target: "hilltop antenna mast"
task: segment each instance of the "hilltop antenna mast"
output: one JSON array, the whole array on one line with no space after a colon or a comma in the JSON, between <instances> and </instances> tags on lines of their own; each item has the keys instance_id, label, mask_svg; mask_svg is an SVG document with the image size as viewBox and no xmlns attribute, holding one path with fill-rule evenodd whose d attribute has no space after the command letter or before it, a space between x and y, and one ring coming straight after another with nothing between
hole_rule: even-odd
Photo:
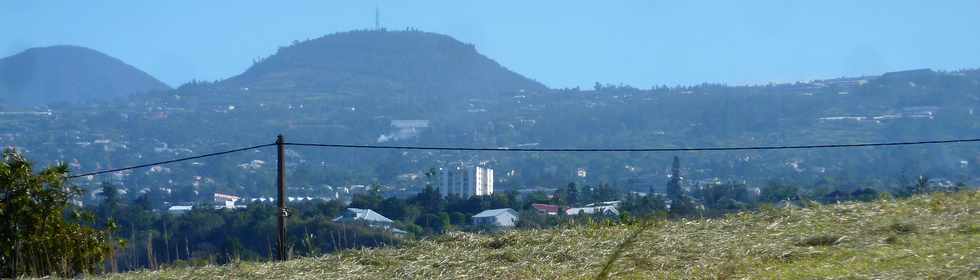
<instances>
[{"instance_id":1,"label":"hilltop antenna mast","mask_svg":"<svg viewBox=\"0 0 980 280\"><path fill-rule=\"evenodd\" d=\"M380 23L380 8L378 7L376 7L375 14L375 29L377 30L381 30Z\"/></svg>"}]
</instances>

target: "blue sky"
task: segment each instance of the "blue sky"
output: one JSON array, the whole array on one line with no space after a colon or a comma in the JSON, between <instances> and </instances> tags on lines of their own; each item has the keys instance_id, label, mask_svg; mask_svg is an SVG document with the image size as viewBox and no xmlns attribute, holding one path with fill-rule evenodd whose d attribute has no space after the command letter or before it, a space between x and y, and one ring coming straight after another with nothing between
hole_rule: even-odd
<instances>
[{"instance_id":1,"label":"blue sky","mask_svg":"<svg viewBox=\"0 0 980 280\"><path fill-rule=\"evenodd\" d=\"M412 28L446 34L477 46L478 50L513 70L553 87L591 86L595 82L626 84L644 88L654 85L686 85L707 82L738 84L793 81L869 74L924 67L946 70L980 68L980 1L767 1L510 1L280 1L200 1L172 0L160 1L0 1L0 56L9 56L30 47L64 44L87 46L117 57L175 86L193 79L212 80L230 77L244 71L255 58L267 56L296 39L313 38L335 32L373 27L375 7L380 7L382 25L393 30Z\"/></svg>"}]
</instances>

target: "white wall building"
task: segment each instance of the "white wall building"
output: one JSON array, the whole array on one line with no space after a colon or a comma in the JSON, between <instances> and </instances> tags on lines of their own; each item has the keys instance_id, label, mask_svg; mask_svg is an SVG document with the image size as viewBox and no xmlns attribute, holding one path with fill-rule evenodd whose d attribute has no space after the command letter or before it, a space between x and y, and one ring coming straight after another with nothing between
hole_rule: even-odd
<instances>
[{"instance_id":1,"label":"white wall building","mask_svg":"<svg viewBox=\"0 0 980 280\"><path fill-rule=\"evenodd\" d=\"M588 207L570 208L566 209L566 215L571 216L580 215L578 214L593 215L618 216L620 213L616 207L617 206L590 206Z\"/></svg>"},{"instance_id":2,"label":"white wall building","mask_svg":"<svg viewBox=\"0 0 980 280\"><path fill-rule=\"evenodd\" d=\"M186 205L176 205L168 208L168 212L172 214L183 214L188 212L192 210L194 206Z\"/></svg>"},{"instance_id":3,"label":"white wall building","mask_svg":"<svg viewBox=\"0 0 980 280\"><path fill-rule=\"evenodd\" d=\"M213 193L213 197L215 209L230 209L243 208L245 207L239 207L235 205L237 201L241 200L241 197L233 195L218 193ZM238 206L243 206L242 204Z\"/></svg>"},{"instance_id":4,"label":"white wall building","mask_svg":"<svg viewBox=\"0 0 980 280\"><path fill-rule=\"evenodd\" d=\"M493 169L479 166L470 166L466 167L461 166L439 169L439 190L442 196L457 195L463 198L468 198L472 196L479 196L492 195L494 188L494 173Z\"/></svg>"},{"instance_id":5,"label":"white wall building","mask_svg":"<svg viewBox=\"0 0 980 280\"><path fill-rule=\"evenodd\" d=\"M514 227L519 218L518 217L518 213L514 210L510 208L505 208L501 209L495 209L483 211L473 216L472 217L473 224L479 226L506 227Z\"/></svg>"}]
</instances>

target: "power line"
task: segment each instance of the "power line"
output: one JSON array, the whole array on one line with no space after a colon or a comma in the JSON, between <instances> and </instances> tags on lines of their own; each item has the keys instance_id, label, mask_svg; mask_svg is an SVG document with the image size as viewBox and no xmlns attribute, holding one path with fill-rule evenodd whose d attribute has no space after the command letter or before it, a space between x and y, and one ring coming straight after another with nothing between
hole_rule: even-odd
<instances>
[{"instance_id":1,"label":"power line","mask_svg":"<svg viewBox=\"0 0 980 280\"><path fill-rule=\"evenodd\" d=\"M295 143L289 142L283 144L287 146L296 146L338 148L369 149L429 150L458 151L520 152L679 152L702 151L768 150L809 149L838 148L897 146L980 142L980 138L972 138L968 139L939 140L921 141L843 144L807 145L759 146L724 147L661 148L502 148L468 147L428 146L393 146L371 145L335 144L313 143ZM141 168L227 154L277 145L272 143L200 155L113 169L88 172L76 175L68 176L69 179Z\"/></svg>"},{"instance_id":2,"label":"power line","mask_svg":"<svg viewBox=\"0 0 980 280\"><path fill-rule=\"evenodd\" d=\"M507 148L463 147L417 146L393 146L371 145L332 144L310 143L294 143L288 142L283 145L296 146L365 149L389 149L412 150L434 150L457 151L480 151L503 152L676 152L699 151L724 151L747 150L772 150L805 149L842 148L865 147L898 146L934 144L964 143L971 142L980 142L980 137L970 139L937 140L923 141L899 142L867 143L843 144L805 145L759 146L725 147L704 147L682 148Z\"/></svg>"},{"instance_id":3,"label":"power line","mask_svg":"<svg viewBox=\"0 0 980 280\"><path fill-rule=\"evenodd\" d=\"M156 165L168 164L173 163L190 160L221 155L240 152L255 149L272 146L276 144L262 144L262 145L223 151L182 158L152 163L143 164L120 168L105 170L94 171L71 176L68 176L69 179L115 172L148 167Z\"/></svg>"}]
</instances>

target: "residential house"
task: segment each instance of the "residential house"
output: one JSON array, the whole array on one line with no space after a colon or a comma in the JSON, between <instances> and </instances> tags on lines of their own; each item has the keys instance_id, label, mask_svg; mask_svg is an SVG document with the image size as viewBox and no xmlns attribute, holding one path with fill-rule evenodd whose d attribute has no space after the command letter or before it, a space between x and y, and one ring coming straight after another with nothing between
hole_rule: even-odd
<instances>
[{"instance_id":1,"label":"residential house","mask_svg":"<svg viewBox=\"0 0 980 280\"><path fill-rule=\"evenodd\" d=\"M557 215L561 209L560 210L561 207L557 205L545 204L541 204L535 203L531 205L539 214L550 215Z\"/></svg>"},{"instance_id":2,"label":"residential house","mask_svg":"<svg viewBox=\"0 0 980 280\"><path fill-rule=\"evenodd\" d=\"M397 236L404 236L407 232L394 227L394 222L386 217L370 209L351 208L347 208L346 211L339 216L332 220L332 222L354 224L363 224L373 228L382 229L391 232Z\"/></svg>"},{"instance_id":3,"label":"residential house","mask_svg":"<svg viewBox=\"0 0 980 280\"><path fill-rule=\"evenodd\" d=\"M617 216L620 214L616 206L592 206L590 207L585 207L569 208L565 210L566 215L571 216L582 214L589 215Z\"/></svg>"},{"instance_id":4,"label":"residential house","mask_svg":"<svg viewBox=\"0 0 980 280\"><path fill-rule=\"evenodd\" d=\"M241 197L233 195L227 194L217 193L213 193L213 201L216 209L231 209L240 208L235 205L237 201L241 200Z\"/></svg>"},{"instance_id":5,"label":"residential house","mask_svg":"<svg viewBox=\"0 0 980 280\"><path fill-rule=\"evenodd\" d=\"M168 208L169 213L177 215L186 213L192 210L194 206L184 205L176 205Z\"/></svg>"},{"instance_id":6,"label":"residential house","mask_svg":"<svg viewBox=\"0 0 980 280\"><path fill-rule=\"evenodd\" d=\"M504 208L502 209L492 209L483 211L473 216L472 217L473 224L479 226L504 227L515 227L518 220L518 213L514 210L510 208Z\"/></svg>"},{"instance_id":7,"label":"residential house","mask_svg":"<svg viewBox=\"0 0 980 280\"><path fill-rule=\"evenodd\" d=\"M622 201L615 200L617 201L608 201L592 203L585 205L586 207L601 206L612 206L616 207L620 206L621 202Z\"/></svg>"},{"instance_id":8,"label":"residential house","mask_svg":"<svg viewBox=\"0 0 980 280\"><path fill-rule=\"evenodd\" d=\"M394 222L386 217L370 209L351 208L347 208L346 211L339 216L332 220L335 222L344 223L364 223L370 226L387 228L392 226Z\"/></svg>"}]
</instances>

